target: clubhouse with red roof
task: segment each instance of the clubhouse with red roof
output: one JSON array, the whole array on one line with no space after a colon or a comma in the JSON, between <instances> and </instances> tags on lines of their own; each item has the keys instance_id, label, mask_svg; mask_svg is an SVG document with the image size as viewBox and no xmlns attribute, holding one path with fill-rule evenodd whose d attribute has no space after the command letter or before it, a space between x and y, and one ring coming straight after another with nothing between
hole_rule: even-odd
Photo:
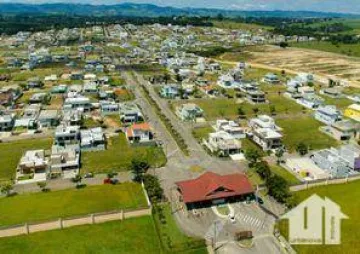
<instances>
[{"instance_id":1,"label":"clubhouse with red roof","mask_svg":"<svg viewBox=\"0 0 360 254\"><path fill-rule=\"evenodd\" d=\"M177 182L178 189L182 196L182 200L186 205L188 209L206 207L216 204L228 202L233 202L242 201L254 195L254 190L246 175L238 173L238 174L221 175L211 172L207 172L195 179Z\"/></svg>"}]
</instances>

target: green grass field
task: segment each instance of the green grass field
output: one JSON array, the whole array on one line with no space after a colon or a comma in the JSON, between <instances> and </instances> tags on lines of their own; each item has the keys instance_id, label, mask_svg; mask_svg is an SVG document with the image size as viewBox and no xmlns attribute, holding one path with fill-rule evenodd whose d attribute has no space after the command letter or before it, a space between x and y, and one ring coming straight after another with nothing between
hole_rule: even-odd
<instances>
[{"instance_id":1,"label":"green grass field","mask_svg":"<svg viewBox=\"0 0 360 254\"><path fill-rule=\"evenodd\" d=\"M140 254L163 253L159 240L156 233L153 220L151 216L143 216L145 217L134 218L123 221L118 221L95 225L88 225L58 230L36 233L26 236L21 236L9 238L4 238L0 239L0 253L18 254L23 253L32 253L36 254L49 253L57 254L78 253L138 253Z\"/></svg>"},{"instance_id":2,"label":"green grass field","mask_svg":"<svg viewBox=\"0 0 360 254\"><path fill-rule=\"evenodd\" d=\"M301 117L284 119L277 119L276 122L283 130L284 136L283 141L286 147L292 152L295 150L297 145L302 142L307 145L312 149L316 150L338 145L336 140L323 133L319 131L319 127L323 125L311 116L305 116Z\"/></svg>"},{"instance_id":3,"label":"green grass field","mask_svg":"<svg viewBox=\"0 0 360 254\"><path fill-rule=\"evenodd\" d=\"M246 175L254 187L257 185L260 185L265 184L264 180L261 178L254 168L250 168L246 171Z\"/></svg>"},{"instance_id":4,"label":"green grass field","mask_svg":"<svg viewBox=\"0 0 360 254\"><path fill-rule=\"evenodd\" d=\"M202 239L198 239L190 237L186 235L181 231L179 229L173 216L171 208L169 204L163 204L159 206L162 208L163 219L160 219L159 212L154 213L154 217L155 225L158 231L160 238L160 240L165 250L170 253L207 253L205 246L205 241Z\"/></svg>"},{"instance_id":5,"label":"green grass field","mask_svg":"<svg viewBox=\"0 0 360 254\"><path fill-rule=\"evenodd\" d=\"M300 202L313 194L317 194L322 197L328 197L339 205L343 213L347 215L350 219L342 220L341 225L341 244L332 246L311 246L309 245L305 246L298 245L294 246L296 251L302 254L325 253L329 254L348 253L357 253L360 248L360 243L358 239L360 238L360 233L359 229L360 225L360 219L358 215L360 208L360 202L356 201L357 196L360 195L360 181L352 182L352 183L337 185L332 185L319 187L295 193ZM287 235L287 221L283 220L280 225L280 229L284 235Z\"/></svg>"},{"instance_id":6,"label":"green grass field","mask_svg":"<svg viewBox=\"0 0 360 254\"><path fill-rule=\"evenodd\" d=\"M210 132L211 133L216 131L210 126L205 126L207 127L202 127L194 128L192 132L192 133L194 137L198 142L202 142L203 139L207 139Z\"/></svg>"},{"instance_id":7,"label":"green grass field","mask_svg":"<svg viewBox=\"0 0 360 254\"><path fill-rule=\"evenodd\" d=\"M267 30L271 29L273 27L260 25L249 23L243 23L231 21L226 21L228 20L222 21L217 21L213 20L215 21L211 21L215 27L226 29L235 29L252 30L256 30L260 29Z\"/></svg>"},{"instance_id":8,"label":"green grass field","mask_svg":"<svg viewBox=\"0 0 360 254\"><path fill-rule=\"evenodd\" d=\"M276 165L270 165L270 168L273 173L282 177L287 181L289 185L292 185L301 183L301 181L299 180L292 174L285 169L280 166Z\"/></svg>"},{"instance_id":9,"label":"green grass field","mask_svg":"<svg viewBox=\"0 0 360 254\"><path fill-rule=\"evenodd\" d=\"M318 50L328 52L341 54L351 56L360 57L360 48L359 44L341 44L335 45L330 42L325 41L322 41L318 42L307 42L291 43L291 46L301 48Z\"/></svg>"},{"instance_id":10,"label":"green grass field","mask_svg":"<svg viewBox=\"0 0 360 254\"><path fill-rule=\"evenodd\" d=\"M204 110L205 114L205 118L208 120L215 120L219 118L227 118L234 119L238 117L238 108L242 108L248 118L254 116L253 108L259 109L258 114L270 114L270 105L274 106L277 114L291 114L298 113L302 112L302 106L288 99L281 95L275 94L268 94L267 99L271 102L268 104L263 104L253 105L249 103L245 102L241 103L237 103L236 99L200 99L190 100L186 102L189 103L191 102L196 104ZM177 104L182 104L180 103L174 103Z\"/></svg>"},{"instance_id":11,"label":"green grass field","mask_svg":"<svg viewBox=\"0 0 360 254\"><path fill-rule=\"evenodd\" d=\"M58 191L51 191L47 193L26 194L0 199L0 226L20 224L27 222L39 221L79 215L122 209L144 207L146 206L146 202L141 185L133 183L124 183L117 185L109 185L89 186L82 189L73 189Z\"/></svg>"},{"instance_id":12,"label":"green grass field","mask_svg":"<svg viewBox=\"0 0 360 254\"><path fill-rule=\"evenodd\" d=\"M4 180L8 180L12 178L15 178L16 168L19 161L24 152L28 150L45 149L51 149L52 139L32 139L30 140L24 140L15 142L7 143L0 143L0 181Z\"/></svg>"},{"instance_id":13,"label":"green grass field","mask_svg":"<svg viewBox=\"0 0 360 254\"><path fill-rule=\"evenodd\" d=\"M150 165L154 167L164 165L166 162L166 158L161 148L155 147L140 146L136 147L134 146L130 146L127 141L124 134L121 134L117 137L111 138L108 142L108 146L107 150L103 151L87 152L83 152L81 160L82 162L82 172L91 172L98 173L102 172L123 171L128 170L132 159L135 158L144 158Z\"/></svg>"},{"instance_id":14,"label":"green grass field","mask_svg":"<svg viewBox=\"0 0 360 254\"><path fill-rule=\"evenodd\" d=\"M326 100L324 101L326 105L336 105L338 109L343 110L344 110L350 105L354 103L354 102L346 98L332 98L325 96L322 97Z\"/></svg>"}]
</instances>

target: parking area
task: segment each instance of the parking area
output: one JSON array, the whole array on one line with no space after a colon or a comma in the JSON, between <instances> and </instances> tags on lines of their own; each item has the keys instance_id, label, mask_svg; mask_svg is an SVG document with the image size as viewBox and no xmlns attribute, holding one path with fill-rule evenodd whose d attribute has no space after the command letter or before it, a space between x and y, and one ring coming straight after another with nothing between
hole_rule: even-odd
<instances>
[{"instance_id":1,"label":"parking area","mask_svg":"<svg viewBox=\"0 0 360 254\"><path fill-rule=\"evenodd\" d=\"M273 237L273 233L275 221L275 217L260 207L255 201L249 202L238 202L222 205L222 207L230 205L230 216L219 215L219 211L224 211L224 209L214 210L216 206L197 209L188 210L185 205L181 200L178 191L174 189L172 192L173 213L180 228L186 233L193 236L204 238L210 244L215 244L219 249L219 253L242 253L241 250L245 253L262 253L257 251L268 249L272 251L268 253L279 253L279 248L277 240ZM235 234L244 231L251 231L253 236L254 244L252 248L248 249L240 247L235 240Z\"/></svg>"}]
</instances>

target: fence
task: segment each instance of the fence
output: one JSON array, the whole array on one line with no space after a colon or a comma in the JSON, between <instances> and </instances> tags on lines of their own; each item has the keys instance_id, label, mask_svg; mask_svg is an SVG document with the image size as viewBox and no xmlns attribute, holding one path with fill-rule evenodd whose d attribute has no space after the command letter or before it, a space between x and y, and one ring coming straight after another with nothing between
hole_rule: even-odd
<instances>
[{"instance_id":1,"label":"fence","mask_svg":"<svg viewBox=\"0 0 360 254\"><path fill-rule=\"evenodd\" d=\"M329 185L337 184L341 184L350 182L358 180L360 180L360 174L355 175L344 178L337 178L321 180L314 181L308 182L303 183L299 185L294 185L290 187L290 190L296 192L294 191L299 191L304 190L315 187Z\"/></svg>"},{"instance_id":2,"label":"fence","mask_svg":"<svg viewBox=\"0 0 360 254\"><path fill-rule=\"evenodd\" d=\"M33 224L27 223L20 225L8 226L0 228L0 237L8 237L21 235L44 231L59 229L67 228L75 226L91 224L95 224L119 220L123 220L128 218L139 217L148 215L152 215L151 207L142 209L125 211L121 210L106 212L102 213L90 214L83 216L68 218L59 218L55 220Z\"/></svg>"}]
</instances>

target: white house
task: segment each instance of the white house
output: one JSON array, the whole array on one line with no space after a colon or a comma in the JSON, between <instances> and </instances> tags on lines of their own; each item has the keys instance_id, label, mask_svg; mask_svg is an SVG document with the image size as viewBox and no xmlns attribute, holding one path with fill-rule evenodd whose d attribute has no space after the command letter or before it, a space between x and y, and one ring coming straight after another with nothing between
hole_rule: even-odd
<instances>
[{"instance_id":1,"label":"white house","mask_svg":"<svg viewBox=\"0 0 360 254\"><path fill-rule=\"evenodd\" d=\"M94 128L80 131L80 144L81 150L87 150L85 151L94 150L104 150L105 148L105 137L103 131L101 127L97 127L99 128Z\"/></svg>"},{"instance_id":2,"label":"white house","mask_svg":"<svg viewBox=\"0 0 360 254\"><path fill-rule=\"evenodd\" d=\"M213 153L215 153L220 156L227 156L240 153L241 147L241 142L235 138L230 134L224 131L217 131L219 132L210 133L208 138L207 140L203 140L204 145Z\"/></svg>"},{"instance_id":3,"label":"white house","mask_svg":"<svg viewBox=\"0 0 360 254\"><path fill-rule=\"evenodd\" d=\"M332 105L327 105L323 107L320 107L316 110L314 115L315 119L319 121L328 125L331 125L338 121L340 121L342 118L341 114L339 110L337 110L336 106Z\"/></svg>"},{"instance_id":4,"label":"white house","mask_svg":"<svg viewBox=\"0 0 360 254\"><path fill-rule=\"evenodd\" d=\"M80 162L80 149L78 144L75 145L61 146L56 145L52 146L51 154L50 159L50 173L57 173L69 175L66 173L70 173L70 176L74 176L79 172Z\"/></svg>"},{"instance_id":5,"label":"white house","mask_svg":"<svg viewBox=\"0 0 360 254\"><path fill-rule=\"evenodd\" d=\"M216 121L216 126L215 124L214 128L217 132L222 131L224 131L228 133L232 136L237 139L241 139L246 138L246 135L245 128L241 127L238 123L233 122L235 121L224 120L226 119L221 119Z\"/></svg>"},{"instance_id":6,"label":"white house","mask_svg":"<svg viewBox=\"0 0 360 254\"><path fill-rule=\"evenodd\" d=\"M130 143L138 143L136 142L142 143L151 141L153 138L153 133L152 133L150 125L147 123L142 123L138 124L134 124L126 129L126 136Z\"/></svg>"}]
</instances>

